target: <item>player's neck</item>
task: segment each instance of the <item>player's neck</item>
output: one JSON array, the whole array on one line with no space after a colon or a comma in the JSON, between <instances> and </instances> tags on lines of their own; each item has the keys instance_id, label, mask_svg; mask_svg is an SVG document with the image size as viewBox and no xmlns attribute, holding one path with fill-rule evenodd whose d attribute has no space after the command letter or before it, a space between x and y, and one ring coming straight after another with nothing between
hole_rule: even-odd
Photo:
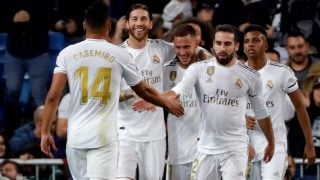
<instances>
[{"instance_id":1,"label":"player's neck","mask_svg":"<svg viewBox=\"0 0 320 180\"><path fill-rule=\"evenodd\" d=\"M98 39L107 40L107 34L105 33L98 33L87 31L86 34L86 39Z\"/></svg>"},{"instance_id":2,"label":"player's neck","mask_svg":"<svg viewBox=\"0 0 320 180\"><path fill-rule=\"evenodd\" d=\"M136 49L141 49L145 47L146 45L148 37L147 39L147 37L141 40L138 40L134 38L131 36L129 36L128 41L127 40L129 47Z\"/></svg>"},{"instance_id":3,"label":"player's neck","mask_svg":"<svg viewBox=\"0 0 320 180\"><path fill-rule=\"evenodd\" d=\"M256 70L259 70L264 67L267 63L267 59L264 57L259 57L255 59L253 59L249 58L248 61L248 65L252 68Z\"/></svg>"}]
</instances>

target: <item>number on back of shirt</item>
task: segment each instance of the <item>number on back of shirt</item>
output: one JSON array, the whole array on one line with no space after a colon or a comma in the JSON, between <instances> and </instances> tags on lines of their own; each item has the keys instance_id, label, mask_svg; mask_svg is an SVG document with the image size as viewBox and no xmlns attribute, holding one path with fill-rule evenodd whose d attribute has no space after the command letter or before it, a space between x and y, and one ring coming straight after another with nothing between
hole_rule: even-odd
<instances>
[{"instance_id":1,"label":"number on back of shirt","mask_svg":"<svg viewBox=\"0 0 320 180\"><path fill-rule=\"evenodd\" d=\"M108 101L111 96L111 93L109 92L111 79L111 68L102 67L98 68L98 69L93 80L93 84L89 87L88 81L89 77L88 78L89 72L89 68L86 66L82 66L77 69L75 73L75 77L80 80L81 86L81 104L85 104L87 103L89 98L98 99L100 100L100 104L103 105L107 105Z\"/></svg>"}]
</instances>

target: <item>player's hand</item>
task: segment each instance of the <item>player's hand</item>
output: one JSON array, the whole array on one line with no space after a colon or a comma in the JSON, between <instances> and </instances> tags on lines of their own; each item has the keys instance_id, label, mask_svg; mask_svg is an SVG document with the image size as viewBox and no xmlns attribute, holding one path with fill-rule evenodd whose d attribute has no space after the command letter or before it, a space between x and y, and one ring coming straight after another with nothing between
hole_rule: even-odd
<instances>
[{"instance_id":1,"label":"player's hand","mask_svg":"<svg viewBox=\"0 0 320 180\"><path fill-rule=\"evenodd\" d=\"M315 149L313 144L306 144L305 149L304 147L303 163L304 163L307 158L308 163L307 161L307 168L311 165L315 163L316 157Z\"/></svg>"},{"instance_id":2,"label":"player's hand","mask_svg":"<svg viewBox=\"0 0 320 180\"><path fill-rule=\"evenodd\" d=\"M149 110L153 112L156 110L155 104L154 106L153 104L146 101L142 99L139 99L139 100L132 104L132 109L135 111L141 112Z\"/></svg>"},{"instance_id":3,"label":"player's hand","mask_svg":"<svg viewBox=\"0 0 320 180\"><path fill-rule=\"evenodd\" d=\"M249 143L248 150L248 157L250 162L254 157L255 155L255 152L253 146L250 144Z\"/></svg>"},{"instance_id":4,"label":"player's hand","mask_svg":"<svg viewBox=\"0 0 320 180\"><path fill-rule=\"evenodd\" d=\"M57 150L53 136L50 134L42 134L41 137L41 151L51 158L53 158L53 154L51 150L52 148L54 151L58 151Z\"/></svg>"},{"instance_id":5,"label":"player's hand","mask_svg":"<svg viewBox=\"0 0 320 180\"><path fill-rule=\"evenodd\" d=\"M167 99L166 104L167 109L166 110L170 113L178 117L182 116L183 114L184 116L184 110L183 106L180 103L179 99L179 95L172 97L169 99Z\"/></svg>"},{"instance_id":6,"label":"player's hand","mask_svg":"<svg viewBox=\"0 0 320 180\"><path fill-rule=\"evenodd\" d=\"M256 120L255 117L251 116L246 116L246 127L249 129L253 130L256 124Z\"/></svg>"},{"instance_id":7,"label":"player's hand","mask_svg":"<svg viewBox=\"0 0 320 180\"><path fill-rule=\"evenodd\" d=\"M273 143L268 143L266 148L265 149L265 153L263 159L264 162L266 163L270 162L274 154L274 153L275 144Z\"/></svg>"}]
</instances>

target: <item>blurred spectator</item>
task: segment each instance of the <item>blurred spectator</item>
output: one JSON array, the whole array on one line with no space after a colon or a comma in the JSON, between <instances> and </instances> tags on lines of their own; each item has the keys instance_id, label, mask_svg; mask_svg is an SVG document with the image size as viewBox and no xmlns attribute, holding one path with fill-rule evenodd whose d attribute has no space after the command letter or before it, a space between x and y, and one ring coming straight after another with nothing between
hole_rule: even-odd
<instances>
[{"instance_id":1,"label":"blurred spectator","mask_svg":"<svg viewBox=\"0 0 320 180\"><path fill-rule=\"evenodd\" d=\"M159 15L154 14L153 17L153 26L149 33L149 38L156 39L161 39L163 35L165 32L164 27L163 29L164 22L163 18Z\"/></svg>"},{"instance_id":2,"label":"blurred spectator","mask_svg":"<svg viewBox=\"0 0 320 180\"><path fill-rule=\"evenodd\" d=\"M0 159L5 159L14 157L12 155L12 153L11 148L9 142L9 141L6 135L2 132L0 132Z\"/></svg>"},{"instance_id":3,"label":"blurred spectator","mask_svg":"<svg viewBox=\"0 0 320 180\"><path fill-rule=\"evenodd\" d=\"M127 34L126 21L125 16L123 16L117 21L116 19L110 18L110 24L111 22L110 30L108 32L107 40L113 44L118 45L120 45L123 41L123 40L127 38Z\"/></svg>"},{"instance_id":4,"label":"blurred spectator","mask_svg":"<svg viewBox=\"0 0 320 180\"><path fill-rule=\"evenodd\" d=\"M39 106L34 112L34 118L33 122L30 122L22 126L15 130L13 137L10 139L10 143L14 156L19 156L22 152L22 150L26 148L26 146L33 143L36 144L40 144L41 128L44 106ZM52 117L55 118L56 120L56 117Z\"/></svg>"},{"instance_id":5,"label":"blurred spectator","mask_svg":"<svg viewBox=\"0 0 320 180\"><path fill-rule=\"evenodd\" d=\"M185 19L177 22L173 25L172 29L166 32L164 38L166 40L170 42L172 41L172 33L175 27L176 27L182 24L186 24L190 25L195 29L197 37L198 46L200 46L204 48L208 51L211 52L212 47L213 43L213 31L212 27L208 24L202 21L195 17L189 17Z\"/></svg>"},{"instance_id":6,"label":"blurred spectator","mask_svg":"<svg viewBox=\"0 0 320 180\"><path fill-rule=\"evenodd\" d=\"M75 43L80 41L84 39L84 31L83 26L84 14L83 14L85 10L90 4L93 0L56 0L58 14L60 19L61 19L55 26L57 30L63 32L65 36L67 45Z\"/></svg>"},{"instance_id":7,"label":"blurred spectator","mask_svg":"<svg viewBox=\"0 0 320 180\"><path fill-rule=\"evenodd\" d=\"M298 32L291 32L293 33L289 33L287 38L286 45L286 49L289 55L288 66L291 67L295 74L298 80L298 84L300 88L300 89L304 90L303 83L306 78L308 74L310 69L314 63L319 63L320 61L318 58L309 54L310 50L309 45L305 37L302 33Z\"/></svg>"},{"instance_id":8,"label":"blurred spectator","mask_svg":"<svg viewBox=\"0 0 320 180\"><path fill-rule=\"evenodd\" d=\"M8 97L6 124L6 129L8 137L11 137L14 129L20 125L20 119L19 115L21 115L19 104L19 100L21 92L23 81L25 74L29 75L31 87L31 94L36 106L32 109L44 104L47 91L47 83L49 74L50 60L48 53L49 42L48 41L48 33L49 29L53 29L56 18L53 0L26 0L22 1L18 0L5 0L5 3L8 5L6 19L8 30L8 35L7 52L4 58L6 59L5 63L4 74L6 78L6 85Z\"/></svg>"},{"instance_id":9,"label":"blurred spectator","mask_svg":"<svg viewBox=\"0 0 320 180\"><path fill-rule=\"evenodd\" d=\"M41 152L40 145L38 144L30 143L32 144L28 144L23 150L19 157L19 159L23 160L27 160L44 158L46 156ZM40 165L38 166L39 170L39 180L48 180L52 179L52 170L51 166L44 165ZM38 180L36 176L36 167L34 166L24 166L24 176L25 176L30 180ZM64 179L63 176L64 176L60 166L55 166L55 171L54 171L56 179Z\"/></svg>"},{"instance_id":10,"label":"blurred spectator","mask_svg":"<svg viewBox=\"0 0 320 180\"><path fill-rule=\"evenodd\" d=\"M212 23L213 27L215 27L220 24L229 24L239 27L239 25L245 22L245 7L243 2L241 1L243 0L221 0L216 4L215 4L213 21Z\"/></svg>"},{"instance_id":11,"label":"blurred spectator","mask_svg":"<svg viewBox=\"0 0 320 180\"><path fill-rule=\"evenodd\" d=\"M320 41L319 43L320 31L319 15L320 9L320 2L317 0L281 0L281 32L284 34L290 33L295 31L299 31L303 33L307 40L313 46L317 47L319 52L319 47Z\"/></svg>"},{"instance_id":12,"label":"blurred spectator","mask_svg":"<svg viewBox=\"0 0 320 180\"><path fill-rule=\"evenodd\" d=\"M273 49L269 49L269 47L266 51L265 56L266 54L266 58L276 62L279 62L280 64L280 54L277 50Z\"/></svg>"},{"instance_id":13,"label":"blurred spectator","mask_svg":"<svg viewBox=\"0 0 320 180\"><path fill-rule=\"evenodd\" d=\"M200 1L197 5L194 10L194 13L195 17L199 18L201 20L210 25L212 25L212 22L214 13L214 9L213 4L209 3L203 2Z\"/></svg>"},{"instance_id":14,"label":"blurred spectator","mask_svg":"<svg viewBox=\"0 0 320 180\"><path fill-rule=\"evenodd\" d=\"M185 13L185 9L189 7L187 6L191 6L189 0L182 1L176 0L171 0L165 7L163 10L162 17L164 21L164 23L163 27L168 30L169 30L172 28L172 24L173 24L182 19L187 17L192 16L192 13Z\"/></svg>"},{"instance_id":15,"label":"blurred spectator","mask_svg":"<svg viewBox=\"0 0 320 180\"><path fill-rule=\"evenodd\" d=\"M24 171L22 166L17 163L13 161L8 160L4 160L1 164L1 168L0 179L9 180L26 180L28 179L24 177Z\"/></svg>"}]
</instances>

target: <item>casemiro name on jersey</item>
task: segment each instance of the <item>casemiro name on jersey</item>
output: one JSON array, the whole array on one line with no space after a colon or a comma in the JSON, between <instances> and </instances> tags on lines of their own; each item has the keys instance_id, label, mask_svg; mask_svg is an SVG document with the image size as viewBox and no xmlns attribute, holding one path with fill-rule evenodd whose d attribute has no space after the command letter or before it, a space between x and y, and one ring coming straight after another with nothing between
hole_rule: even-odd
<instances>
[{"instance_id":1,"label":"casemiro name on jersey","mask_svg":"<svg viewBox=\"0 0 320 180\"><path fill-rule=\"evenodd\" d=\"M106 60L111 63L116 59L108 53L104 51L98 50L84 50L79 52L78 52L74 54L73 53L73 58L76 60L78 60L82 58L93 57L98 57Z\"/></svg>"}]
</instances>

